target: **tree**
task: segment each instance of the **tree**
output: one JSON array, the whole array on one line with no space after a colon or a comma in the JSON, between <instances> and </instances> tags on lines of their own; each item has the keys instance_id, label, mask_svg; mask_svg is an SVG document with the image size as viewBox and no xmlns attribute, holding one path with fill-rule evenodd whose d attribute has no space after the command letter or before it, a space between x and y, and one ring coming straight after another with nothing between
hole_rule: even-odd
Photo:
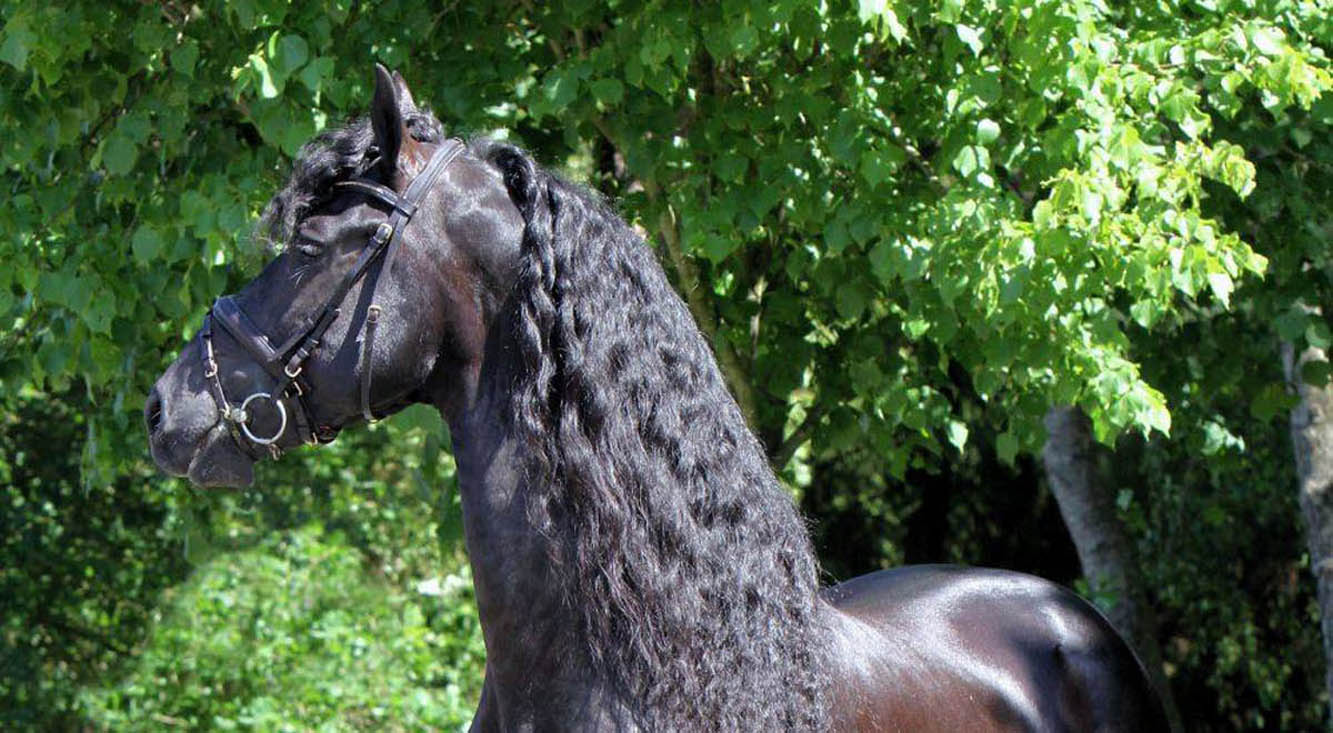
<instances>
[{"instance_id":1,"label":"tree","mask_svg":"<svg viewBox=\"0 0 1333 733\"><path fill-rule=\"evenodd\" d=\"M428 6L402 2L295 7L271 0L189 4L9 3L0 8L0 160L11 195L1 211L0 398L62 402L79 393L83 479L92 487L147 475L138 411L150 379L192 328L212 297L241 283L265 251L246 231L304 139L354 112L369 95L369 59L400 68L454 130L507 130L547 161L566 161L648 231L713 345L742 404L792 487L816 505L879 528L871 565L904 556L895 541L926 499L903 480L937 486L941 475L967 481L943 512L953 558L1004 529L982 527L987 510L1023 503L987 488L998 471L1014 492L1035 474L1031 459L1045 443L1044 417L1053 405L1075 405L1089 417L1093 438L1172 469L1180 485L1226 484L1240 470L1225 449L1205 456L1206 472L1182 455L1209 435L1245 436L1251 447L1291 403L1274 360L1274 331L1298 350L1328 341L1328 330L1298 306L1321 305L1325 284L1329 99L1330 18L1313 1L1251 0L1195 4L975 0L915 6L891 2L637 2ZM1181 333L1225 334L1239 321L1268 331L1267 370L1177 374ZM1111 481L1102 484L1137 540L1155 548L1156 499ZM366 448L345 442L331 454L292 456L287 465L311 475L319 463L367 461ZM1195 361L1221 364L1233 344L1210 336ZM1195 665L1177 674L1197 681L1210 661L1168 648L1165 657ZM1254 404L1248 419L1202 396L1214 394ZM1160 506L1188 507L1196 499L1166 487ZM1189 585L1177 567L1158 594ZM167 503L167 489L151 484L149 501ZM1281 705L1265 697L1244 709L1264 711ZM1300 375L1321 385L1319 366Z\"/></svg>"},{"instance_id":2,"label":"tree","mask_svg":"<svg viewBox=\"0 0 1333 733\"><path fill-rule=\"evenodd\" d=\"M1107 616L1112 623L1137 650L1154 684L1166 700L1166 706L1173 730L1183 729L1180 712L1175 706L1164 670L1156 622L1139 566L1133 541L1115 509L1113 496L1103 488L1088 419L1077 408L1057 407L1048 411L1045 421L1048 437L1042 453L1049 482L1079 553L1081 565L1093 591L1097 596L1108 599Z\"/></svg>"}]
</instances>

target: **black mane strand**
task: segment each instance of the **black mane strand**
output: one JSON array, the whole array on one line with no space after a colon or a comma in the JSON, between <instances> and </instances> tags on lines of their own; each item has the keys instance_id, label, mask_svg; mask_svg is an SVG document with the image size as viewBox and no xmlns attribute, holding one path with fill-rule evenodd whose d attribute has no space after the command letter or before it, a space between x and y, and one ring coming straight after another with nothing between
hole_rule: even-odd
<instances>
[{"instance_id":1,"label":"black mane strand","mask_svg":"<svg viewBox=\"0 0 1333 733\"><path fill-rule=\"evenodd\" d=\"M751 433L687 307L670 286L650 247L600 198L537 167L528 155L509 145L492 142L484 153L501 171L526 224L514 298L520 371L507 416L518 443L530 448L528 512L537 529L552 540L552 563L568 590L570 607L581 610L588 655L607 680L617 682L650 712L642 724L652 730L807 730L827 728L825 640L817 609L817 567L802 518L769 467L762 447Z\"/></svg>"}]
</instances>

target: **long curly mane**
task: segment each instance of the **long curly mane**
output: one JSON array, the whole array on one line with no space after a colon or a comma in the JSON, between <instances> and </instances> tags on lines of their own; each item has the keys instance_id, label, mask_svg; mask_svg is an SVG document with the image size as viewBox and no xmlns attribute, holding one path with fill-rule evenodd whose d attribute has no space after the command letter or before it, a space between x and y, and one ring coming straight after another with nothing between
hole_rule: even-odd
<instances>
[{"instance_id":1,"label":"long curly mane","mask_svg":"<svg viewBox=\"0 0 1333 733\"><path fill-rule=\"evenodd\" d=\"M518 443L528 447L528 513L536 528L551 539L552 564L566 586L570 607L580 610L588 654L607 680L623 682L625 692L644 704L648 730L810 730L827 728L825 641L816 606L817 568L803 520L770 469L764 453L727 388L710 349L680 297L671 288L651 249L602 199L539 168L524 152L503 143L487 143L480 152L498 167L526 223L515 295L517 353L522 362L507 416Z\"/></svg>"}]
</instances>

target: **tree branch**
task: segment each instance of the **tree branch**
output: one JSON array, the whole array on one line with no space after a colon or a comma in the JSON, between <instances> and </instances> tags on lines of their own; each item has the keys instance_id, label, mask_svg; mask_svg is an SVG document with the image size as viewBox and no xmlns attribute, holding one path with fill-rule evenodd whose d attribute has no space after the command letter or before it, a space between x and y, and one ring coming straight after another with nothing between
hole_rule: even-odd
<instances>
[{"instance_id":1,"label":"tree branch","mask_svg":"<svg viewBox=\"0 0 1333 733\"><path fill-rule=\"evenodd\" d=\"M791 459L794 454L808 439L826 412L825 405L817 402L807 413L805 417L791 435L787 437L777 449L770 454L770 463L775 470L780 471Z\"/></svg>"},{"instance_id":2,"label":"tree branch","mask_svg":"<svg viewBox=\"0 0 1333 733\"><path fill-rule=\"evenodd\" d=\"M748 374L731 344L719 336L717 319L706 297L696 265L684 252L681 244L677 218L669 203L665 201L657 184L651 179L640 179L650 200L663 206L657 228L687 304L700 329L713 347L726 380L747 422L753 428L757 428L754 395L748 380Z\"/></svg>"}]
</instances>

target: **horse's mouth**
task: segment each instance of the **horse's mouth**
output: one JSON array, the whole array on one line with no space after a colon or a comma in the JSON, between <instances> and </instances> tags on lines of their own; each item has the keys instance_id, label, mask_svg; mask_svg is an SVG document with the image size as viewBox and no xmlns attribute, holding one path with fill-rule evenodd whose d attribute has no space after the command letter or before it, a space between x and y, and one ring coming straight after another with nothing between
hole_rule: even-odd
<instances>
[{"instance_id":1,"label":"horse's mouth","mask_svg":"<svg viewBox=\"0 0 1333 733\"><path fill-rule=\"evenodd\" d=\"M160 434L153 435L150 442L152 458L162 472L175 477L187 478L194 486L202 488L247 487L254 481L253 460L242 452L224 425L220 423L205 431L188 447L174 443L180 437Z\"/></svg>"},{"instance_id":2,"label":"horse's mouth","mask_svg":"<svg viewBox=\"0 0 1333 733\"><path fill-rule=\"evenodd\" d=\"M185 475L194 486L202 488L242 488L250 486L254 479L254 460L241 451L225 426L219 424L206 433L190 460Z\"/></svg>"}]
</instances>

